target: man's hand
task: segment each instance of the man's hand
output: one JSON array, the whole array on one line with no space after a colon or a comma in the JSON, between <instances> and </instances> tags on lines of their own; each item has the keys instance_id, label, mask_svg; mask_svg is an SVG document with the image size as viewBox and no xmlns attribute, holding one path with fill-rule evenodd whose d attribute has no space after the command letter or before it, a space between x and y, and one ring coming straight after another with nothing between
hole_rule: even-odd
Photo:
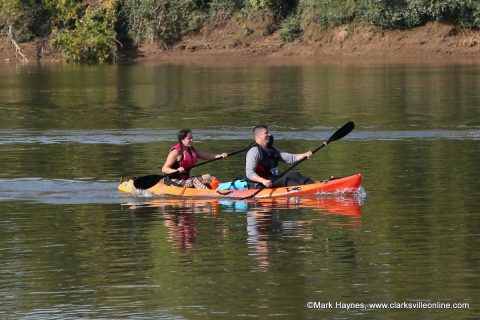
<instances>
[{"instance_id":1,"label":"man's hand","mask_svg":"<svg viewBox=\"0 0 480 320\"><path fill-rule=\"evenodd\" d=\"M298 154L297 157L297 161L305 158L309 159L311 158L313 154L312 151L308 151L308 152L302 154Z\"/></svg>"},{"instance_id":2,"label":"man's hand","mask_svg":"<svg viewBox=\"0 0 480 320\"><path fill-rule=\"evenodd\" d=\"M272 181L267 179L263 179L261 183L266 187L269 188L273 187L272 186Z\"/></svg>"}]
</instances>

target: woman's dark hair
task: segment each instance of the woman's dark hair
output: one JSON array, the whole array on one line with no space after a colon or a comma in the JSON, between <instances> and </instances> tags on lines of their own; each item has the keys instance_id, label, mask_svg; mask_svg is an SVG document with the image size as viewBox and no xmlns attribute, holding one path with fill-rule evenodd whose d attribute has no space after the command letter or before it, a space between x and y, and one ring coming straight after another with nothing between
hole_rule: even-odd
<instances>
[{"instance_id":1,"label":"woman's dark hair","mask_svg":"<svg viewBox=\"0 0 480 320\"><path fill-rule=\"evenodd\" d=\"M184 139L188 136L187 135L192 133L191 129L184 129L180 130L177 134L178 142L181 143L183 139Z\"/></svg>"}]
</instances>

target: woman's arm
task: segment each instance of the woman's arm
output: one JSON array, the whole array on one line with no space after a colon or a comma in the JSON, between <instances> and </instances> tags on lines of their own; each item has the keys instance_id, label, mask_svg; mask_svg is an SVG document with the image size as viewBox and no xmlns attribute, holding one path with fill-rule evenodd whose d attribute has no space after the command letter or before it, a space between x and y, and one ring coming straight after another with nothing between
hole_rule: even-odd
<instances>
[{"instance_id":1,"label":"woman's arm","mask_svg":"<svg viewBox=\"0 0 480 320\"><path fill-rule=\"evenodd\" d=\"M205 160L212 160L216 158L224 158L228 156L228 154L226 153L216 154L212 154L204 152L203 152L196 150L196 151L198 158Z\"/></svg>"},{"instance_id":2,"label":"woman's arm","mask_svg":"<svg viewBox=\"0 0 480 320\"><path fill-rule=\"evenodd\" d=\"M172 150L168 155L166 160L162 168L162 172L166 174L169 174L175 172L184 172L185 170L182 166L177 169L173 168L176 163L180 160L181 155L179 150Z\"/></svg>"}]
</instances>

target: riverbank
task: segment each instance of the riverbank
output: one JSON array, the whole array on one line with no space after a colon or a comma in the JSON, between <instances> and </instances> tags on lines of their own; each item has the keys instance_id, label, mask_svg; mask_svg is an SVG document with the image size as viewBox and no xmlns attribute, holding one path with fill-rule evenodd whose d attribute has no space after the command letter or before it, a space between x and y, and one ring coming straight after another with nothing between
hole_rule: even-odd
<instances>
[{"instance_id":1,"label":"riverbank","mask_svg":"<svg viewBox=\"0 0 480 320\"><path fill-rule=\"evenodd\" d=\"M430 23L425 26L407 30L383 30L364 25L339 27L325 32L311 30L306 32L301 39L290 43L284 43L276 33L268 34L268 24L259 23L246 25L239 22L230 21L220 26L207 26L197 34L185 37L178 43L169 48L155 44L142 45L132 51L123 53L123 59L133 62L159 61L166 62L193 62L222 63L236 61L295 61L302 60L311 62L329 60L348 59L372 59L417 60L427 61L433 59L466 59L480 62L480 31L462 29L449 25ZM63 62L62 56L44 41L19 44L22 51L30 62L40 61L45 62ZM0 42L0 62L5 63L16 63L22 59L15 56L15 47L7 37Z\"/></svg>"}]
</instances>

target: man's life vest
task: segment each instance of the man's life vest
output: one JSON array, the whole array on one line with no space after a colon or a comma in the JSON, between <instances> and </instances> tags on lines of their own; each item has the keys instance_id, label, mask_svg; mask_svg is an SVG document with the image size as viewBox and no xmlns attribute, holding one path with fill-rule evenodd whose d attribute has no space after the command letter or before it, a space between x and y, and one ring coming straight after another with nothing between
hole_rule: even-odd
<instances>
[{"instance_id":1,"label":"man's life vest","mask_svg":"<svg viewBox=\"0 0 480 320\"><path fill-rule=\"evenodd\" d=\"M260 153L260 158L256 168L255 169L255 173L266 180L279 175L278 163L280 158L280 154L276 148L268 148L266 149L257 144L255 144L252 148L257 147Z\"/></svg>"},{"instance_id":2,"label":"man's life vest","mask_svg":"<svg viewBox=\"0 0 480 320\"><path fill-rule=\"evenodd\" d=\"M172 178L183 179L188 179L190 176L190 169L196 164L198 156L196 151L193 147L187 148L182 145L182 144L178 143L172 147L169 151L170 152L174 150L179 150L181 153L181 158L179 162L178 160L172 168L177 169L182 166L186 171L185 172L176 174L171 176Z\"/></svg>"}]
</instances>

